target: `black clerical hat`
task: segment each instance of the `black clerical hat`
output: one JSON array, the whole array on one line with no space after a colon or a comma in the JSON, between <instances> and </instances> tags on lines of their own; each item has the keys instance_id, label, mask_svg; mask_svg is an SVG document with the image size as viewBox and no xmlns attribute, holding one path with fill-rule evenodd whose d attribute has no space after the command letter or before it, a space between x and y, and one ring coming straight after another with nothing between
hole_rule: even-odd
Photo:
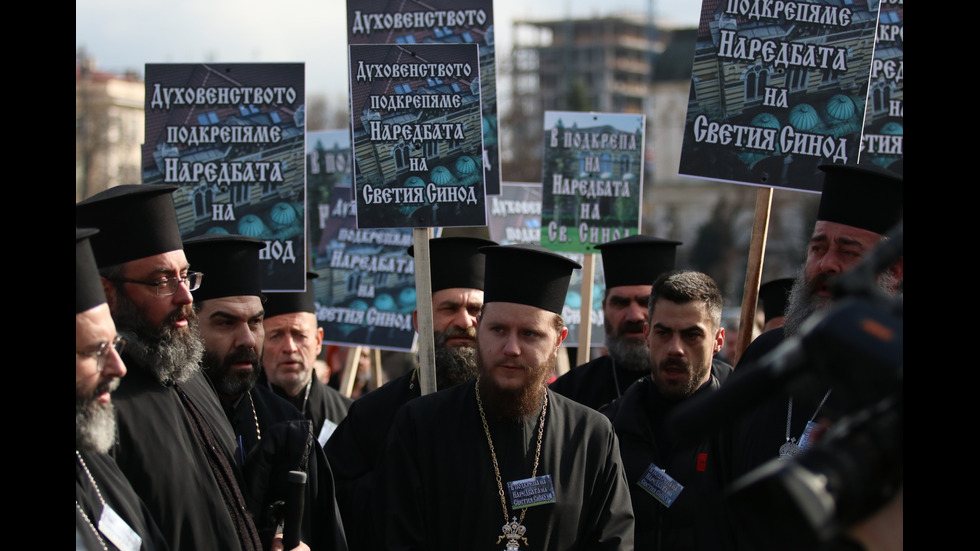
<instances>
[{"instance_id":1,"label":"black clerical hat","mask_svg":"<svg viewBox=\"0 0 980 551\"><path fill-rule=\"evenodd\" d=\"M90 237L98 233L98 230L86 228L76 228L76 314L80 313L106 302L106 298L90 243Z\"/></svg>"},{"instance_id":2,"label":"black clerical hat","mask_svg":"<svg viewBox=\"0 0 980 551\"><path fill-rule=\"evenodd\" d=\"M266 245L263 241L246 236L229 234L214 233L191 238L184 242L184 251L192 269L205 274L201 286L194 294L194 300L198 301L233 296L253 295L262 297L259 252Z\"/></svg>"},{"instance_id":3,"label":"black clerical hat","mask_svg":"<svg viewBox=\"0 0 980 551\"><path fill-rule=\"evenodd\" d=\"M107 267L159 254L181 249L181 238L172 196L177 187L168 185L121 185L110 188L76 204L76 227L99 227L99 233L90 240L99 267Z\"/></svg>"},{"instance_id":4,"label":"black clerical hat","mask_svg":"<svg viewBox=\"0 0 980 551\"><path fill-rule=\"evenodd\" d=\"M306 272L306 290L303 292L269 292L265 294L267 300L264 304L265 316L266 319L283 314L302 312L315 313L315 305L314 286L313 282L319 275L315 272Z\"/></svg>"},{"instance_id":5,"label":"black clerical hat","mask_svg":"<svg viewBox=\"0 0 980 551\"><path fill-rule=\"evenodd\" d=\"M765 321L767 323L774 318L784 316L789 292L794 282L793 278L782 278L769 281L760 286L758 296L763 306Z\"/></svg>"},{"instance_id":6,"label":"black clerical hat","mask_svg":"<svg viewBox=\"0 0 980 551\"><path fill-rule=\"evenodd\" d=\"M855 227L881 234L887 233L903 217L904 181L902 176L873 164L848 165L834 164L824 164L819 167L825 174L817 220L833 222Z\"/></svg>"},{"instance_id":7,"label":"black clerical hat","mask_svg":"<svg viewBox=\"0 0 980 551\"><path fill-rule=\"evenodd\" d=\"M560 314L565 301L572 270L582 268L579 264L567 258L537 245L526 244L503 246L490 246L479 249L486 255L486 265L484 293L484 304L495 302L508 302L532 306Z\"/></svg>"},{"instance_id":8,"label":"black clerical hat","mask_svg":"<svg viewBox=\"0 0 980 551\"><path fill-rule=\"evenodd\" d=\"M601 244L597 246L601 253L606 288L630 285L652 285L659 275L675 268L676 249L682 242L640 235L635 235Z\"/></svg>"},{"instance_id":9,"label":"black clerical hat","mask_svg":"<svg viewBox=\"0 0 980 551\"><path fill-rule=\"evenodd\" d=\"M479 238L459 236L433 239L429 240L430 259L431 291L435 292L443 289L456 288L484 289L485 256L479 251L481 247L498 245L493 241ZM408 248L408 254L414 257L414 246Z\"/></svg>"}]
</instances>

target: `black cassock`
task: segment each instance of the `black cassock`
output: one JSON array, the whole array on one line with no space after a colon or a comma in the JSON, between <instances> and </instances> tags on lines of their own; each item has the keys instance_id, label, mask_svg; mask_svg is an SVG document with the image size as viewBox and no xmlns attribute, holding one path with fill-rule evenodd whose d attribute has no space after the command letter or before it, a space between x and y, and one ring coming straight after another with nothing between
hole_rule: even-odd
<instances>
[{"instance_id":1,"label":"black cassock","mask_svg":"<svg viewBox=\"0 0 980 551\"><path fill-rule=\"evenodd\" d=\"M558 393L596 410L620 397L633 382L649 374L648 371L629 370L622 367L616 366L611 356L605 355L580 366L575 367L554 381L549 388Z\"/></svg>"},{"instance_id":2,"label":"black cassock","mask_svg":"<svg viewBox=\"0 0 980 551\"><path fill-rule=\"evenodd\" d=\"M93 529L98 527L103 508L99 493L105 502L142 540L141 549L145 551L157 551L170 549L149 513L111 457L105 454L81 452L81 456L96 485L95 487L76 457L76 530L88 549L101 549L104 543L108 549L117 549L102 533L97 535ZM80 515L79 507L88 520Z\"/></svg>"},{"instance_id":3,"label":"black cassock","mask_svg":"<svg viewBox=\"0 0 980 551\"><path fill-rule=\"evenodd\" d=\"M336 481L338 502L342 513L349 546L352 551L366 551L376 548L371 543L376 535L371 509L371 496L374 490L375 471L384 451L385 444L396 413L402 405L421 396L416 369L391 381L361 397L352 404L345 419L341 422L324 447Z\"/></svg>"},{"instance_id":4,"label":"black cassock","mask_svg":"<svg viewBox=\"0 0 980 551\"><path fill-rule=\"evenodd\" d=\"M219 549L233 551L241 548L239 530L223 499L221 490L196 429L185 413L185 407L180 392L194 405L213 433L217 453L222 454L236 476L230 490L237 495L235 507L242 511L246 506L240 485L242 472L235 459L238 455L237 446L228 422L213 390L201 372L195 372L190 379L178 385L162 385L133 359L126 359L129 372L112 396L117 412L119 437L114 456L119 467L150 511L172 549L177 550Z\"/></svg>"},{"instance_id":5,"label":"black cassock","mask_svg":"<svg viewBox=\"0 0 980 551\"><path fill-rule=\"evenodd\" d=\"M823 382L815 378L803 382L799 377L792 386L792 392L785 386L760 397L746 410L730 416L719 431L713 443L720 487L726 488L741 477L766 463L779 457L780 447L787 443L787 427L791 438L798 442L810 419L835 419L841 414L840 406ZM759 372L764 366L760 361L781 344L785 338L783 326L762 334L751 343L739 359L737 367L725 385L732 385ZM753 549L760 545L741 522L734 521L729 523L729 536L728 546L740 549ZM835 550L838 544L845 550L849 544L835 542L826 548Z\"/></svg>"},{"instance_id":6,"label":"black cassock","mask_svg":"<svg viewBox=\"0 0 980 551\"><path fill-rule=\"evenodd\" d=\"M307 397L307 389L301 390L297 396L291 397L280 387L272 384L265 380L265 384L274 391L276 395L286 400L303 413L313 424L313 432L322 445L326 442L322 438L325 423L327 427L327 438L346 416L353 401L336 390L322 383L314 374L309 384L309 393Z\"/></svg>"},{"instance_id":7,"label":"black cassock","mask_svg":"<svg viewBox=\"0 0 980 551\"><path fill-rule=\"evenodd\" d=\"M456 550L503 549L506 542L497 542L505 522L488 445L475 400L475 385L473 381L414 400L400 410L396 417L378 473L378 503L375 510L388 549L415 549ZM555 502L528 508L524 520L528 549L564 551L579 550L632 549L634 523L630 498L617 440L609 421L597 412L549 391L549 401L537 476L550 475L555 490ZM539 415L522 422L488 420L505 490L507 482L531 477L539 422ZM520 512L509 508L508 515L520 518Z\"/></svg>"},{"instance_id":8,"label":"black cassock","mask_svg":"<svg viewBox=\"0 0 980 551\"><path fill-rule=\"evenodd\" d=\"M612 421L620 441L622 455L629 483L636 522L635 545L638 550L698 550L713 551L719 548L719 523L715 521L721 497L716 490L716 474L710 471L714 465L709 456L710 436L675 434L670 424L672 413L682 401L663 397L650 377L645 377L630 387L623 398L612 403L604 412ZM668 508L640 485L652 464L684 487ZM688 400L710 394L718 390L732 370L726 363L714 362L711 377Z\"/></svg>"},{"instance_id":9,"label":"black cassock","mask_svg":"<svg viewBox=\"0 0 980 551\"><path fill-rule=\"evenodd\" d=\"M269 505L284 500L288 494L287 473L299 469L307 473L301 540L314 551L323 550L340 551L347 548L341 518L335 502L333 477L322 449L312 433L311 424L298 410L267 387L256 385L246 393L226 412L236 437L240 439L244 451L245 486L263 543L267 546L276 532L277 524ZM256 428L256 423L261 431L261 441Z\"/></svg>"}]
</instances>

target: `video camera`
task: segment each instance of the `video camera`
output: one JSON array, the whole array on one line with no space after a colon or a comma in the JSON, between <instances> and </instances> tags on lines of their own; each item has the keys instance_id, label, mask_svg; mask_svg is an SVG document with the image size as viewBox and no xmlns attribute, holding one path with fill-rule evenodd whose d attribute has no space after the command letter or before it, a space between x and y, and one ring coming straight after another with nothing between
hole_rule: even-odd
<instances>
[{"instance_id":1,"label":"video camera","mask_svg":"<svg viewBox=\"0 0 980 551\"><path fill-rule=\"evenodd\" d=\"M792 458L774 459L736 480L726 492L726 504L739 528L758 549L814 548L834 540L852 526L876 512L897 495L903 484L903 298L886 295L878 285L879 274L903 257L902 223L858 266L837 278L833 286L833 306L810 317L795 335L786 339L742 377L731 379L721 390L677 416L682 430L705 431L722 416L734 417L777 392L803 387L832 388L838 416L812 447Z\"/></svg>"}]
</instances>

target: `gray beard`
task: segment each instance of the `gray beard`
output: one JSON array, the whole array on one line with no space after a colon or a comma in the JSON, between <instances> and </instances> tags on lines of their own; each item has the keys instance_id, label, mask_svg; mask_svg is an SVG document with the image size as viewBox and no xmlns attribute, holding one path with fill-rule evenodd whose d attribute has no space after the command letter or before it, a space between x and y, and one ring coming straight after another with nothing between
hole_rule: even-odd
<instances>
[{"instance_id":1,"label":"gray beard","mask_svg":"<svg viewBox=\"0 0 980 551\"><path fill-rule=\"evenodd\" d=\"M788 296L783 329L786 337L797 334L804 321L813 314L828 307L830 303L829 299L817 296L811 286L807 284L804 271L801 269L798 274Z\"/></svg>"},{"instance_id":2,"label":"gray beard","mask_svg":"<svg viewBox=\"0 0 980 551\"><path fill-rule=\"evenodd\" d=\"M652 371L652 364L650 360L649 349L645 342L623 337L620 335L612 335L607 331L605 345L609 354L615 362L616 366L622 367L631 371L648 372Z\"/></svg>"},{"instance_id":3,"label":"gray beard","mask_svg":"<svg viewBox=\"0 0 980 551\"><path fill-rule=\"evenodd\" d=\"M198 320L193 311L187 316L188 327L183 329L173 328L169 319L165 320L162 327L151 327L135 306L124 293L117 293L116 311L112 313L119 332L127 339L126 355L135 362L130 367L147 369L162 384L178 383L186 381L200 369L199 365L204 351L204 346L198 335Z\"/></svg>"},{"instance_id":4,"label":"gray beard","mask_svg":"<svg viewBox=\"0 0 980 551\"><path fill-rule=\"evenodd\" d=\"M815 290L822 281L819 276L815 282L807 282L802 268L798 274L788 296L783 329L786 337L798 334L805 320L817 312L825 310L831 306L832 302L830 298L821 297L816 294ZM880 289L891 295L896 293L898 286L897 279L887 270L879 275L877 283Z\"/></svg>"},{"instance_id":5,"label":"gray beard","mask_svg":"<svg viewBox=\"0 0 980 551\"><path fill-rule=\"evenodd\" d=\"M90 398L79 398L76 394L76 449L82 451L93 453L107 453L114 443L116 436L116 423L114 407L112 403L104 404ZM109 387L114 388L119 384L116 378ZM100 389L93 395L97 396L104 391Z\"/></svg>"}]
</instances>

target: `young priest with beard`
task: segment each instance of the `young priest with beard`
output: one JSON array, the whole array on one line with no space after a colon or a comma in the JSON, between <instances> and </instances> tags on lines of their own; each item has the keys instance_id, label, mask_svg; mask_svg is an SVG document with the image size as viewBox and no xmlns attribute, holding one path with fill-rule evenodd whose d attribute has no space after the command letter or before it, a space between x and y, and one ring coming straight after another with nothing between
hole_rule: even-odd
<instances>
[{"instance_id":1,"label":"young priest with beard","mask_svg":"<svg viewBox=\"0 0 980 551\"><path fill-rule=\"evenodd\" d=\"M544 550L593 549L632 549L634 520L617 440L608 420L593 410L547 390L543 383L554 367L558 350L567 332L559 315L575 263L535 245L482 247L486 256L485 301L477 332L478 379L412 401L398 412L380 468L376 512L384 547L448 550L499 549L515 545Z\"/></svg>"},{"instance_id":2,"label":"young priest with beard","mask_svg":"<svg viewBox=\"0 0 980 551\"><path fill-rule=\"evenodd\" d=\"M338 489L337 499L343 513L350 549L370 551L375 548L371 543L376 536L370 502L375 486L375 470L381 459L387 437L396 413L401 406L421 395L417 368L356 400L324 448L333 469ZM478 248L497 244L490 240L459 236L433 239L429 240L436 382L438 390L446 389L476 377L476 326L483 303L485 258ZM417 311L412 319L418 328ZM408 253L414 256L414 247L410 247Z\"/></svg>"}]
</instances>

